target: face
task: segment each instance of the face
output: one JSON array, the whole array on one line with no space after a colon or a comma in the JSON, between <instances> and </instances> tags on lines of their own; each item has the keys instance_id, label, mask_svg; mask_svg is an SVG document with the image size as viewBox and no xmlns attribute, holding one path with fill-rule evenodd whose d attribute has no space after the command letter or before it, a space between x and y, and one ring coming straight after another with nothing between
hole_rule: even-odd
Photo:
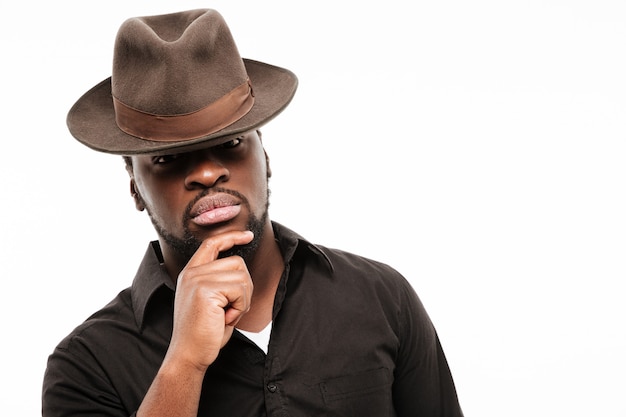
<instances>
[{"instance_id":1,"label":"face","mask_svg":"<svg viewBox=\"0 0 626 417\"><path fill-rule=\"evenodd\" d=\"M138 209L146 209L166 251L176 254L181 263L186 262L206 238L230 230L252 230L255 236L254 241L243 247L236 247L232 251L248 260L254 253L268 222L269 170L267 158L260 139L260 132L252 131L223 144L192 152L158 156L143 155L132 157L131 185Z\"/></svg>"}]
</instances>

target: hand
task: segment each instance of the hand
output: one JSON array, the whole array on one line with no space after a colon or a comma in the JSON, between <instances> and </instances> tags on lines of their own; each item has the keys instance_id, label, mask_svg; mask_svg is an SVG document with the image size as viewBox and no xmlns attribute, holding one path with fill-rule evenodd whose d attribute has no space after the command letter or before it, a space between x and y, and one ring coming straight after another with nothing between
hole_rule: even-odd
<instances>
[{"instance_id":1,"label":"hand","mask_svg":"<svg viewBox=\"0 0 626 417\"><path fill-rule=\"evenodd\" d=\"M241 257L235 256L218 259L219 253L238 245L248 244L254 235L249 231L231 231L205 240L178 276L174 306L174 318L172 338L165 361L173 361L179 365L192 366L203 372L216 358L220 350L231 337L235 326L242 316L249 310L253 284L245 263Z\"/></svg>"}]
</instances>

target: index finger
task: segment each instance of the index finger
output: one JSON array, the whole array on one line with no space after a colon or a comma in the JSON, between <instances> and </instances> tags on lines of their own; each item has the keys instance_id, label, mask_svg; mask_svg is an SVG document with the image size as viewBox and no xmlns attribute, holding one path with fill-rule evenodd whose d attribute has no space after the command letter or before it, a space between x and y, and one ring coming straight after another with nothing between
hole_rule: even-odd
<instances>
[{"instance_id":1,"label":"index finger","mask_svg":"<svg viewBox=\"0 0 626 417\"><path fill-rule=\"evenodd\" d=\"M247 231L231 231L207 238L202 243L198 249L191 258L187 264L187 267L194 267L214 261L218 258L220 252L230 249L236 245L243 245L251 242L254 236L251 231L245 230Z\"/></svg>"}]
</instances>

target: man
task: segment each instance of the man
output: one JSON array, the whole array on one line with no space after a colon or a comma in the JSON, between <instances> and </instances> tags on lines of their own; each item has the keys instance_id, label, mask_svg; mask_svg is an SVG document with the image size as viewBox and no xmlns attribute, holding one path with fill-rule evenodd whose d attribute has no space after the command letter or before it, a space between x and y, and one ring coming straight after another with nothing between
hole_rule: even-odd
<instances>
[{"instance_id":1,"label":"man","mask_svg":"<svg viewBox=\"0 0 626 417\"><path fill-rule=\"evenodd\" d=\"M66 337L50 356L43 384L43 416L158 416L462 416L453 381L435 331L418 298L406 280L388 266L344 252L313 245L289 229L268 219L268 178L272 175L259 128L287 107L296 90L297 78L285 69L241 58L222 15L212 10L196 10L172 14L129 19L121 26L116 40L112 76L82 96L68 113L68 127L76 139L96 150L124 156L137 209L147 211L160 239L150 244L132 285Z\"/></svg>"}]
</instances>

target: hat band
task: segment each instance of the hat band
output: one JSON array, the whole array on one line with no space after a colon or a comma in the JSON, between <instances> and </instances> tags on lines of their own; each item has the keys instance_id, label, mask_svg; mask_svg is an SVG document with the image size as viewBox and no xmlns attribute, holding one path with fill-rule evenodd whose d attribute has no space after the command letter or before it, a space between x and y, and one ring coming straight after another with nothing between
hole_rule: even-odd
<instances>
[{"instance_id":1,"label":"hat band","mask_svg":"<svg viewBox=\"0 0 626 417\"><path fill-rule=\"evenodd\" d=\"M249 78L248 80L214 102L203 108L192 113L176 115L160 115L143 112L129 107L113 96L116 121L119 128L127 134L143 139L162 142L188 140L198 138L212 134L232 124L248 113L254 103L254 96Z\"/></svg>"}]
</instances>

